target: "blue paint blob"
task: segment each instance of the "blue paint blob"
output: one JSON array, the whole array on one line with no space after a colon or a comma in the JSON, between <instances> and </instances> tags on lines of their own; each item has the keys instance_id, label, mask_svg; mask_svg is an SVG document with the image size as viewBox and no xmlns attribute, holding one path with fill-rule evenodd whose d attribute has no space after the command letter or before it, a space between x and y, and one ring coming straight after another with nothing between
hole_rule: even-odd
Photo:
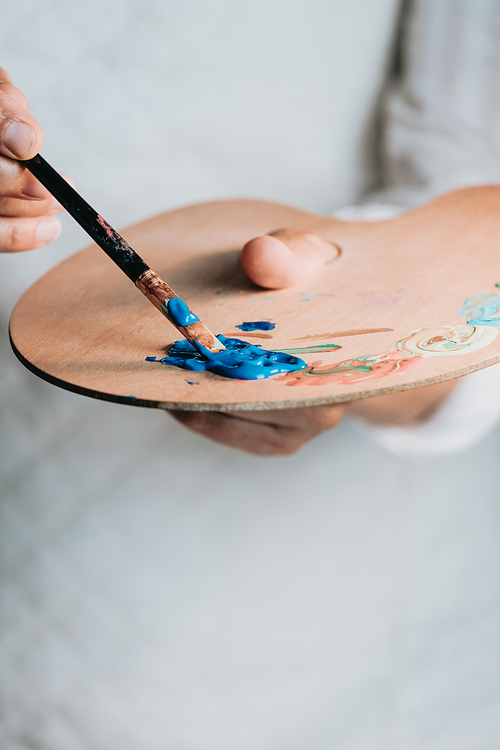
<instances>
[{"instance_id":1,"label":"blue paint blob","mask_svg":"<svg viewBox=\"0 0 500 750\"><path fill-rule=\"evenodd\" d=\"M308 366L302 359L282 352L273 352L234 338L227 338L221 334L217 338L227 349L214 353L199 344L199 352L186 340L176 341L170 348L169 355L159 360L149 356L146 361L155 361L193 371L210 371L228 378L248 380L262 379L289 372L303 369Z\"/></svg>"},{"instance_id":2,"label":"blue paint blob","mask_svg":"<svg viewBox=\"0 0 500 750\"><path fill-rule=\"evenodd\" d=\"M176 325L183 327L199 321L199 318L193 313L189 309L186 303L180 297L172 297L167 304L167 311L170 318Z\"/></svg>"},{"instance_id":3,"label":"blue paint blob","mask_svg":"<svg viewBox=\"0 0 500 750\"><path fill-rule=\"evenodd\" d=\"M239 325L234 326L243 331L253 331L257 330L266 331L275 329L275 324L268 321L256 321L254 322L244 322Z\"/></svg>"}]
</instances>

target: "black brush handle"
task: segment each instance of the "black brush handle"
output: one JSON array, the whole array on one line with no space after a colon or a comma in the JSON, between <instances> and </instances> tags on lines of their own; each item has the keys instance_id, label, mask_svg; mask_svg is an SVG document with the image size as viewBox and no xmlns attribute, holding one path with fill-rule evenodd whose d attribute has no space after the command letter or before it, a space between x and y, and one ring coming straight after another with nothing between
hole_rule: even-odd
<instances>
[{"instance_id":1,"label":"black brush handle","mask_svg":"<svg viewBox=\"0 0 500 750\"><path fill-rule=\"evenodd\" d=\"M28 160L20 161L49 191L89 235L134 283L146 271L150 270L148 265L112 227L100 216L54 168L39 154Z\"/></svg>"},{"instance_id":2,"label":"black brush handle","mask_svg":"<svg viewBox=\"0 0 500 750\"><path fill-rule=\"evenodd\" d=\"M172 319L168 310L168 301L177 296L173 289L159 277L116 231L50 166L39 153L30 160L19 161L39 180L91 237L161 313L168 319L191 344L201 352L200 345L215 353L225 348L199 318L184 326Z\"/></svg>"}]
</instances>

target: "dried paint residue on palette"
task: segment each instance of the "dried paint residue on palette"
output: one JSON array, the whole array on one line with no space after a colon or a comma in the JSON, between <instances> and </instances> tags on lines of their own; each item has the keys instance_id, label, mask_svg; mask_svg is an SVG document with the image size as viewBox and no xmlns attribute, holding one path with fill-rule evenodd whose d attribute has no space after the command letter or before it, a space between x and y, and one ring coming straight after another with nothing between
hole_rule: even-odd
<instances>
[{"instance_id":1,"label":"dried paint residue on palette","mask_svg":"<svg viewBox=\"0 0 500 750\"><path fill-rule=\"evenodd\" d=\"M320 360L307 364L296 355L330 351L342 348L339 344L320 344L282 349L268 350L241 340L219 335L219 339L227 348L226 352L214 355L198 346L198 351L186 341L175 342L170 349L169 356L159 359L148 357L148 361L158 361L164 364L195 370L209 369L218 374L235 379L260 379L271 377L290 386L301 384L320 386L331 383L346 385L382 378L394 373L404 371L422 364L428 357L460 355L480 349L492 343L498 334L500 323L500 294L490 293L467 298L457 317L466 316L466 322L458 325L440 325L433 328L418 329L396 342L394 351L364 355L324 366ZM235 326L245 332L274 330L276 326L269 321L246 321ZM366 332L389 331L393 329L380 328L337 332L336 336L361 334ZM181 300L179 308L183 315L194 315ZM321 334L314 333L301 337L303 341L318 338ZM332 337L336 334L324 334Z\"/></svg>"},{"instance_id":2,"label":"dried paint residue on palette","mask_svg":"<svg viewBox=\"0 0 500 750\"><path fill-rule=\"evenodd\" d=\"M344 385L380 378L398 371L403 371L420 363L422 357L406 356L400 352L394 352L378 355L367 355L344 361L331 366L320 367L318 363L314 363L302 371L283 376L278 380L286 380L287 385L305 384L310 385L323 385L329 383Z\"/></svg>"},{"instance_id":3,"label":"dried paint residue on palette","mask_svg":"<svg viewBox=\"0 0 500 750\"><path fill-rule=\"evenodd\" d=\"M328 367L320 367L314 364L297 373L291 373L280 378L290 385L304 384L319 385L330 383L346 385L379 378L422 364L429 356L441 356L460 355L480 349L492 343L498 334L498 328L492 326L500 326L500 295L490 294L468 298L458 313L458 317L467 316L466 324L441 326L413 331L410 335L396 343L396 351L375 355L368 355L340 362Z\"/></svg>"},{"instance_id":4,"label":"dried paint residue on palette","mask_svg":"<svg viewBox=\"0 0 500 750\"><path fill-rule=\"evenodd\" d=\"M430 356L445 356L461 354L479 349L491 343L498 334L498 330L465 324L458 326L442 326L414 331L410 336L397 342L396 351L373 355L367 355L340 362L330 366L320 367L314 364L300 372L284 376L279 380L286 380L288 385L306 384L311 385L320 385L331 383L346 385L381 378L399 371L403 371L421 364Z\"/></svg>"}]
</instances>

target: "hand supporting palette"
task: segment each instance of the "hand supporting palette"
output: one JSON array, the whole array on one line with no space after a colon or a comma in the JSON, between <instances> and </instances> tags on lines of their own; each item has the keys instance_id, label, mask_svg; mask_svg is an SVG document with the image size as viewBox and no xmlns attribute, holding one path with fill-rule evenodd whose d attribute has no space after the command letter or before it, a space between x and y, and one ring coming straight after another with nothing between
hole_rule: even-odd
<instances>
[{"instance_id":1,"label":"hand supporting palette","mask_svg":"<svg viewBox=\"0 0 500 750\"><path fill-rule=\"evenodd\" d=\"M459 190L394 220L374 223L343 222L280 205L256 201L229 201L192 206L165 214L126 230L127 241L138 247L201 316L206 316L225 337L247 338L244 323L268 321L275 326L261 333L255 328L247 333L252 343L261 335L267 349L303 357L306 368L262 381L229 380L213 373L185 370L157 361L165 358L176 334L162 326L162 319L136 295L119 272L92 246L69 258L32 286L19 301L11 318L11 337L16 354L32 371L55 384L94 397L143 406L195 410L265 409L340 402L430 384L466 374L500 360L499 316L492 314L500 273L497 249L500 232L500 187ZM239 249L253 236L265 234L284 226L316 233L342 247L341 258L295 287L273 291L259 289L246 279L239 264ZM480 299L488 299L487 321L481 318Z\"/></svg>"}]
</instances>

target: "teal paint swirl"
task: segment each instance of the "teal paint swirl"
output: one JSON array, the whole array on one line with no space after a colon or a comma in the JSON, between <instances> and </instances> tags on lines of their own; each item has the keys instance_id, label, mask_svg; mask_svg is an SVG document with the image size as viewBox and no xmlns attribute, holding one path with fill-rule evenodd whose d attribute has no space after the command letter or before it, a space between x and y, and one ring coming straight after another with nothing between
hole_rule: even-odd
<instances>
[{"instance_id":1,"label":"teal paint swirl","mask_svg":"<svg viewBox=\"0 0 500 750\"><path fill-rule=\"evenodd\" d=\"M465 316L468 324L477 325L500 326L500 295L494 294L485 294L472 297L466 300L458 314L458 317Z\"/></svg>"}]
</instances>

